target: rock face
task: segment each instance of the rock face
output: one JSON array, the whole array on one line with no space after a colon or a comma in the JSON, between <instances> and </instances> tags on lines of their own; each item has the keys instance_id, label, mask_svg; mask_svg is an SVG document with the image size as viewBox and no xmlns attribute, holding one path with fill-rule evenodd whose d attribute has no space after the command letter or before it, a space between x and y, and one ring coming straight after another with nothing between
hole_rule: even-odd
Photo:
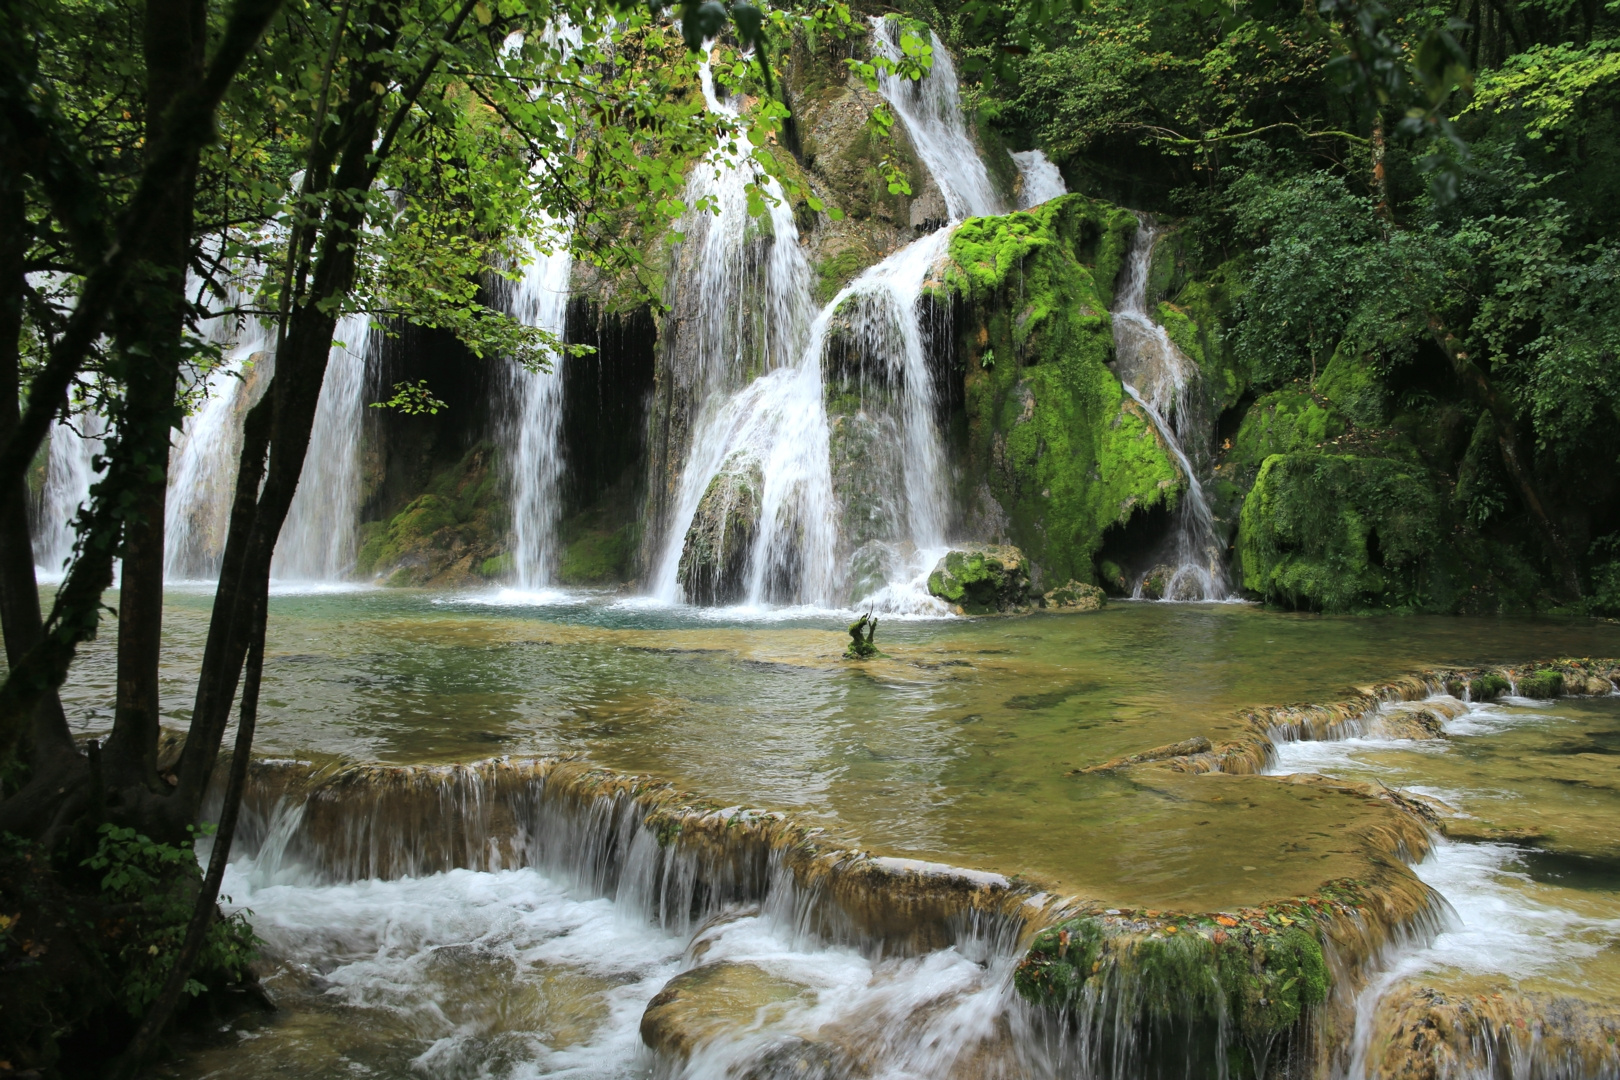
<instances>
[{"instance_id":1,"label":"rock face","mask_svg":"<svg viewBox=\"0 0 1620 1080\"><path fill-rule=\"evenodd\" d=\"M758 528L763 481L762 470L756 459L734 456L711 482L700 503L686 536L677 570L689 603L718 606L738 601L744 596L747 556Z\"/></svg>"},{"instance_id":2,"label":"rock face","mask_svg":"<svg viewBox=\"0 0 1620 1080\"><path fill-rule=\"evenodd\" d=\"M1028 561L1018 548L1010 545L978 545L948 552L929 575L928 586L931 594L955 606L963 613L973 615L1027 611L1031 601Z\"/></svg>"},{"instance_id":3,"label":"rock face","mask_svg":"<svg viewBox=\"0 0 1620 1080\"><path fill-rule=\"evenodd\" d=\"M1106 602L1106 597L1102 589L1097 586L1070 580L1067 584L1046 592L1042 598L1042 607L1051 610L1074 612L1088 612L1100 610Z\"/></svg>"},{"instance_id":4,"label":"rock face","mask_svg":"<svg viewBox=\"0 0 1620 1080\"><path fill-rule=\"evenodd\" d=\"M966 221L952 236L943 287L959 304L957 352L961 362L965 444L961 449L963 518L1006 522L1003 534L984 537L1016 543L1029 557L1035 582L1092 581L1106 534L1149 510L1173 508L1185 481L1146 414L1127 394L1109 365L1114 353L1109 311L1114 287L1137 223L1131 213L1075 194L1052 200L1031 211Z\"/></svg>"}]
</instances>

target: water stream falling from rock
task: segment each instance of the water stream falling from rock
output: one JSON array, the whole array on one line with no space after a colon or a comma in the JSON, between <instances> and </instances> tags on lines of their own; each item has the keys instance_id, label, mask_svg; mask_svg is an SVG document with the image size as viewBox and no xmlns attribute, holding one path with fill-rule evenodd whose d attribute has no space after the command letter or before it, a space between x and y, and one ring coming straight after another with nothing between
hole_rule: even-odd
<instances>
[{"instance_id":1,"label":"water stream falling from rock","mask_svg":"<svg viewBox=\"0 0 1620 1080\"><path fill-rule=\"evenodd\" d=\"M551 583L555 567L557 531L565 464L561 442L564 356L553 355L549 371L534 371L512 362L506 366L506 415L501 419L500 440L511 489L511 531L512 579L519 589L533 590ZM550 251L528 244L528 262L509 299L509 312L524 324L539 327L560 336L564 331L573 259L565 236L551 238Z\"/></svg>"},{"instance_id":2,"label":"water stream falling from rock","mask_svg":"<svg viewBox=\"0 0 1620 1080\"><path fill-rule=\"evenodd\" d=\"M221 363L187 391L198 399L171 453L165 520L165 578L171 580L203 580L217 577L225 543L246 412L259 399L273 366L269 350L274 335L257 318L239 322L233 313L210 319L203 327L203 338L220 349ZM229 283L222 307L229 310L249 305L257 286L257 269Z\"/></svg>"},{"instance_id":3,"label":"water stream falling from rock","mask_svg":"<svg viewBox=\"0 0 1620 1080\"><path fill-rule=\"evenodd\" d=\"M1147 296L1154 245L1159 233L1151 220L1143 219L1136 230L1112 314L1116 354L1116 370L1126 391L1147 413L1185 477L1186 487L1180 499L1159 592L1162 599L1184 601L1218 601L1227 599L1230 593L1221 544L1196 462L1186 448L1191 445L1197 455L1200 442L1208 437L1207 423L1199 414L1196 397L1199 377L1197 366L1170 339L1164 328L1147 313ZM1133 593L1138 599L1148 594L1145 585L1153 570L1140 577Z\"/></svg>"},{"instance_id":4,"label":"water stream falling from rock","mask_svg":"<svg viewBox=\"0 0 1620 1080\"><path fill-rule=\"evenodd\" d=\"M652 577L652 593L666 602L835 605L854 598L892 612L938 608L919 583L946 541L949 493L921 298L930 272L945 255L953 225L969 215L1000 213L1004 207L963 121L950 55L935 37L933 70L919 82L885 74L879 84L944 198L949 222L867 269L815 315L810 272L790 207L772 178L758 176L748 159L724 146L716 150L690 181L688 202L715 202L719 214L694 213L676 279L677 304L701 300L688 319L676 319L674 356L686 358L670 375L683 385L675 406L696 416ZM766 221L747 214L746 186L757 182L772 198ZM898 56L895 24L875 18L873 40L878 51ZM855 404L828 416L830 382L853 392ZM704 69L705 95L712 111L735 116Z\"/></svg>"},{"instance_id":5,"label":"water stream falling from rock","mask_svg":"<svg viewBox=\"0 0 1620 1080\"><path fill-rule=\"evenodd\" d=\"M94 459L103 449L106 424L99 414L88 412L54 423L49 437L45 480L34 506L33 549L39 575L43 580L60 581L73 550L75 537L74 520L97 476L93 467Z\"/></svg>"},{"instance_id":6,"label":"water stream falling from rock","mask_svg":"<svg viewBox=\"0 0 1620 1080\"><path fill-rule=\"evenodd\" d=\"M351 313L338 321L298 489L281 532L272 567L274 577L299 581L330 582L342 580L353 571L357 550L357 530L361 496L361 440L366 411L365 392L368 379L368 361L375 345L368 315Z\"/></svg>"}]
</instances>

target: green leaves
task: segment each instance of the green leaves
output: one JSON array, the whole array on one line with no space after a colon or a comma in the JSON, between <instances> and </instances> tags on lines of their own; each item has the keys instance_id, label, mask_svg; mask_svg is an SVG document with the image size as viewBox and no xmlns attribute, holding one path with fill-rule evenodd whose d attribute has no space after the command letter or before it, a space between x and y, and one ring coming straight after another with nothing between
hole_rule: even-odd
<instances>
[{"instance_id":1,"label":"green leaves","mask_svg":"<svg viewBox=\"0 0 1620 1080\"><path fill-rule=\"evenodd\" d=\"M372 403L369 407L393 409L408 415L436 415L442 409L448 408L447 403L437 398L431 393L426 380L422 379L414 383L408 382L394 383L394 395L386 401Z\"/></svg>"}]
</instances>

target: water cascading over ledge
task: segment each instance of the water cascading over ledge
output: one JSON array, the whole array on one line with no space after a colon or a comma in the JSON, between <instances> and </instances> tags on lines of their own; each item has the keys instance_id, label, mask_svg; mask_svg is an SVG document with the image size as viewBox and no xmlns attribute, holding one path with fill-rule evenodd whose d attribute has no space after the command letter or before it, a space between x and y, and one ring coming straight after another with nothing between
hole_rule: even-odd
<instances>
[{"instance_id":1,"label":"water cascading over ledge","mask_svg":"<svg viewBox=\"0 0 1620 1080\"><path fill-rule=\"evenodd\" d=\"M592 768L582 761L498 759L469 765L418 767L357 766L333 772L294 762L263 763L253 768L237 855L268 881L336 882L425 876L463 867L483 871L539 866L585 895L611 897L623 917L646 920L680 937L698 936L742 912L764 912L808 949L843 947L874 957L922 957L947 949L982 957L992 978L959 1006L988 1013L969 1043L950 1044L930 1075L970 1076L987 1067L1011 1076L1225 1076L1228 1051L1265 1056L1273 1075L1310 1075L1348 1019L1349 1002L1379 950L1404 933L1425 934L1433 918L1426 892L1397 865L1378 880L1234 913L1188 914L1108 908L1082 900L1061 900L999 875L868 855L780 814L706 804L656 781ZM1241 1015L1244 987L1279 988L1299 965L1334 994L1305 995L1306 1008ZM1210 949L1231 969L1235 1006L1201 993L1200 965ZM1265 948L1282 915L1323 946L1283 953ZM679 1055L692 1052L662 1013L650 1030L655 1047ZM1394 816L1392 841L1421 852L1424 832ZM676 978L669 993L700 993L704 979ZM865 1075L867 1068L848 1066L826 1073L830 1077ZM844 1061L852 1052L826 1035ZM914 1053L927 1047L905 1046L880 1051ZM703 971L701 948L688 961Z\"/></svg>"}]
</instances>

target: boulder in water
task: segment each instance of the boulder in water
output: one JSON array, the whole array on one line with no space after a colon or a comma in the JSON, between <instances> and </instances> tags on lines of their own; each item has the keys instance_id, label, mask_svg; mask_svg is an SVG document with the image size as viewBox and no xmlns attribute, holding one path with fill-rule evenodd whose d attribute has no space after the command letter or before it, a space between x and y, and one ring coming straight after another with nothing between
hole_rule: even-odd
<instances>
[{"instance_id":1,"label":"boulder in water","mask_svg":"<svg viewBox=\"0 0 1620 1080\"><path fill-rule=\"evenodd\" d=\"M1106 602L1106 597L1102 589L1097 586L1070 580L1066 584L1045 593L1042 599L1042 606L1047 609L1074 612L1088 612L1100 610Z\"/></svg>"},{"instance_id":2,"label":"boulder in water","mask_svg":"<svg viewBox=\"0 0 1620 1080\"><path fill-rule=\"evenodd\" d=\"M809 989L771 974L753 964L723 961L702 965L675 976L649 1001L640 1023L640 1033L647 1046L663 1056L685 1061L693 1051L723 1035L740 1033L755 1025L770 1011L782 1012Z\"/></svg>"},{"instance_id":3,"label":"boulder in water","mask_svg":"<svg viewBox=\"0 0 1620 1080\"><path fill-rule=\"evenodd\" d=\"M708 605L733 603L743 599L747 563L759 522L763 476L759 461L734 455L708 485L686 536L678 566L678 575L689 603Z\"/></svg>"},{"instance_id":4,"label":"boulder in water","mask_svg":"<svg viewBox=\"0 0 1620 1080\"><path fill-rule=\"evenodd\" d=\"M928 587L931 594L955 606L961 613L973 615L1027 611L1031 600L1030 578L1027 560L1018 548L1010 545L976 545L948 552L929 575Z\"/></svg>"},{"instance_id":5,"label":"boulder in water","mask_svg":"<svg viewBox=\"0 0 1620 1080\"><path fill-rule=\"evenodd\" d=\"M1155 566L1144 575L1140 584L1141 597L1156 600L1165 599L1167 590L1172 582L1175 572L1175 568L1165 564Z\"/></svg>"}]
</instances>

